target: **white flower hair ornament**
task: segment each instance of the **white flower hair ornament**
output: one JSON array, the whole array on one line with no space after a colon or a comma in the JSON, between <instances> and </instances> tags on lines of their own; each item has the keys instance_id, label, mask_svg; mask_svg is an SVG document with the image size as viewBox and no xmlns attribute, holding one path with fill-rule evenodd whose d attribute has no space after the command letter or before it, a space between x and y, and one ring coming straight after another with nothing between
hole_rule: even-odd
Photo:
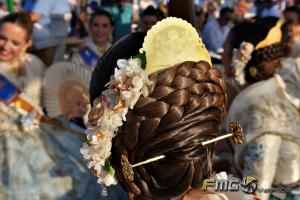
<instances>
[{"instance_id":1,"label":"white flower hair ornament","mask_svg":"<svg viewBox=\"0 0 300 200\"><path fill-rule=\"evenodd\" d=\"M109 88L102 92L102 95L94 100L92 109L89 115L89 123L86 132L89 144L85 143L80 150L86 160L88 160L88 167L93 169L94 173L98 178L98 183L103 183L107 186L117 183L114 176L114 171L109 161L110 153L111 155L112 140L118 131L118 127L121 127L126 119L126 115L129 109L132 109L141 95L148 96L148 88L152 83L148 78L148 74L141 67L141 60L138 58L126 60L122 59L117 61L118 68L115 69L115 72L107 86Z\"/></svg>"},{"instance_id":2,"label":"white flower hair ornament","mask_svg":"<svg viewBox=\"0 0 300 200\"><path fill-rule=\"evenodd\" d=\"M233 71L234 73L235 79L238 83L238 84L242 86L243 85L246 83L244 69L251 58L251 55L254 50L254 45L251 43L243 41L240 45L239 49L234 49L233 54L231 66L233 67Z\"/></svg>"}]
</instances>

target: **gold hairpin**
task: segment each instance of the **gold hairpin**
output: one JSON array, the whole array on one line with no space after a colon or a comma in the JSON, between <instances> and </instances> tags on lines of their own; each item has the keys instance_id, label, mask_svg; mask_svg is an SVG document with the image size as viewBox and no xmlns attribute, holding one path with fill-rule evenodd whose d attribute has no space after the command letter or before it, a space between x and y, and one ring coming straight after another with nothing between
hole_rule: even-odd
<instances>
[{"instance_id":1,"label":"gold hairpin","mask_svg":"<svg viewBox=\"0 0 300 200\"><path fill-rule=\"evenodd\" d=\"M129 163L128 158L124 155L122 155L121 158L122 172L125 177L130 181L133 181L134 177L134 175L133 168L136 167L152 162L159 160L163 158L165 158L165 156L163 155L158 156L136 164L132 165Z\"/></svg>"},{"instance_id":2,"label":"gold hairpin","mask_svg":"<svg viewBox=\"0 0 300 200\"><path fill-rule=\"evenodd\" d=\"M232 137L234 143L236 144L240 144L242 143L244 139L244 135L243 131L241 127L238 123L234 121L235 122L231 122L229 126L229 132L231 133L212 139L201 143L202 146L204 146L211 143L227 138ZM129 163L127 156L123 155L121 157L122 172L124 177L128 179L129 181L133 181L134 179L134 173L133 168L139 166L152 162L165 158L165 155L161 155L133 165Z\"/></svg>"},{"instance_id":3,"label":"gold hairpin","mask_svg":"<svg viewBox=\"0 0 300 200\"><path fill-rule=\"evenodd\" d=\"M211 143L227 138L232 137L234 143L237 144L242 144L242 143L244 139L244 135L243 131L241 127L237 122L234 121L230 123L229 128L229 132L231 133L224 135L220 136L216 138L203 142L202 143L203 147L204 146Z\"/></svg>"}]
</instances>

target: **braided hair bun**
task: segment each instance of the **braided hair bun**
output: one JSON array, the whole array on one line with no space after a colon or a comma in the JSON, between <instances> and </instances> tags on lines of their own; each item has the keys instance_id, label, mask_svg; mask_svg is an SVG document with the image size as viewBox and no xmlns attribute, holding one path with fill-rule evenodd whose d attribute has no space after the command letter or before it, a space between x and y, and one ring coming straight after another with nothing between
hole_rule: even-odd
<instances>
[{"instance_id":1,"label":"braided hair bun","mask_svg":"<svg viewBox=\"0 0 300 200\"><path fill-rule=\"evenodd\" d=\"M201 142L217 137L219 133L220 125L225 117L227 102L227 98L225 93L226 87L220 72L205 61L194 62L187 61L157 72L152 73L149 78L153 83L149 89L149 95L145 97L141 96L133 109L128 111L125 122L113 140L112 147L111 162L114 169L116 178L133 199L172 199L182 195L191 188L200 188L204 179L210 177L214 144L202 146ZM94 71L91 83L91 101L99 95L104 88L103 82L107 82L114 69L117 59L130 57L128 52L137 53L143 40L142 33L134 33L114 45L104 56ZM134 178L132 182L123 175L121 160L122 155L126 156L131 165L161 155L165 155L164 159L133 168ZM131 48L125 51L123 46Z\"/></svg>"},{"instance_id":2,"label":"braided hair bun","mask_svg":"<svg viewBox=\"0 0 300 200\"><path fill-rule=\"evenodd\" d=\"M119 181L126 189L140 199L166 199L176 197L182 195L190 188L198 188L202 186L202 181L210 176L211 170L213 149L215 145L202 146L201 142L214 138L218 136L220 126L226 110L226 105L225 84L219 71L213 68L206 62L185 62L158 74L153 74L149 77L154 83L148 97L140 97L134 108L127 115L127 120L113 142L112 155L112 163L116 171L116 176ZM130 163L137 163L156 156L165 155L165 159L134 168L134 179L132 182L126 179L122 173L122 167L120 161L123 154L127 156Z\"/></svg>"}]
</instances>

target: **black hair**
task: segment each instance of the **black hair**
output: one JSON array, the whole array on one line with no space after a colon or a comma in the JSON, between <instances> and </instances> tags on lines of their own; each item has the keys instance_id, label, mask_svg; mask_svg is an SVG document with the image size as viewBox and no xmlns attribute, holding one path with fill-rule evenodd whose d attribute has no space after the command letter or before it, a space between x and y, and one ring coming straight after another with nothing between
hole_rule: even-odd
<instances>
[{"instance_id":1,"label":"black hair","mask_svg":"<svg viewBox=\"0 0 300 200\"><path fill-rule=\"evenodd\" d=\"M108 18L111 26L114 26L114 22L112 17L110 13L104 10L98 10L92 14L90 19L89 22L90 26L93 22L93 21L96 16L104 16Z\"/></svg>"},{"instance_id":2,"label":"black hair","mask_svg":"<svg viewBox=\"0 0 300 200\"><path fill-rule=\"evenodd\" d=\"M145 16L156 16L158 20L160 20L164 18L165 18L165 17L161 10L159 9L157 9L150 5L150 6L147 7L141 14L141 18Z\"/></svg>"},{"instance_id":3,"label":"black hair","mask_svg":"<svg viewBox=\"0 0 300 200\"><path fill-rule=\"evenodd\" d=\"M278 20L278 18L274 17L264 17L266 18L261 18L255 21L254 23L249 21L245 21L238 24L232 28L232 31L234 35L232 43L233 48L239 48L240 45L243 41L252 43L255 46L266 37L270 29L275 26Z\"/></svg>"},{"instance_id":4,"label":"black hair","mask_svg":"<svg viewBox=\"0 0 300 200\"><path fill-rule=\"evenodd\" d=\"M88 33L85 27L83 22L78 16L76 11L74 10L72 10L71 15L72 13L72 17L70 21L70 27L71 29L69 33L69 36L73 36L77 34L78 34L80 38L83 38L88 36Z\"/></svg>"},{"instance_id":5,"label":"black hair","mask_svg":"<svg viewBox=\"0 0 300 200\"><path fill-rule=\"evenodd\" d=\"M254 47L260 42L266 38L271 28L275 26L279 19L275 17L266 17L264 18L259 18L254 22L250 22L246 21L239 24L235 26L232 30L234 36L232 39L232 48L239 49L241 42L247 42L252 43ZM277 60L286 55L286 48L284 42L281 42L271 45L255 50L252 52L250 61L247 64L244 70L245 72L245 78L248 83L252 83L269 78L268 75L262 74L262 71L266 62ZM257 76L253 77L250 72L250 67L255 67L257 70Z\"/></svg>"},{"instance_id":6,"label":"black hair","mask_svg":"<svg viewBox=\"0 0 300 200\"><path fill-rule=\"evenodd\" d=\"M32 22L29 14L25 12L18 12L16 13L12 13L3 17L0 21L0 26L1 26L5 23L11 23L16 24L23 28L25 31L26 29L27 35L26 40L29 40L31 37L33 30L33 24Z\"/></svg>"},{"instance_id":7,"label":"black hair","mask_svg":"<svg viewBox=\"0 0 300 200\"><path fill-rule=\"evenodd\" d=\"M253 83L270 78L273 74L264 74L262 71L265 64L275 60L280 59L285 56L286 56L286 48L284 43L280 42L279 42L254 51L250 60L247 64L245 68L245 78L248 83ZM257 73L254 77L251 73L251 67L255 67L257 71ZM277 68L281 66L279 66L274 66L274 68Z\"/></svg>"},{"instance_id":8,"label":"black hair","mask_svg":"<svg viewBox=\"0 0 300 200\"><path fill-rule=\"evenodd\" d=\"M204 13L205 13L204 9L201 7L199 8L195 7L196 12L196 16L200 16Z\"/></svg>"},{"instance_id":9,"label":"black hair","mask_svg":"<svg viewBox=\"0 0 300 200\"><path fill-rule=\"evenodd\" d=\"M227 13L233 13L233 9L228 7L223 7L225 8L222 8L220 12L220 16L223 16Z\"/></svg>"},{"instance_id":10,"label":"black hair","mask_svg":"<svg viewBox=\"0 0 300 200\"><path fill-rule=\"evenodd\" d=\"M291 12L296 13L298 17L297 16L298 20L298 24L300 21L300 8L296 6L291 6L287 7L284 11L284 13L287 12Z\"/></svg>"}]
</instances>

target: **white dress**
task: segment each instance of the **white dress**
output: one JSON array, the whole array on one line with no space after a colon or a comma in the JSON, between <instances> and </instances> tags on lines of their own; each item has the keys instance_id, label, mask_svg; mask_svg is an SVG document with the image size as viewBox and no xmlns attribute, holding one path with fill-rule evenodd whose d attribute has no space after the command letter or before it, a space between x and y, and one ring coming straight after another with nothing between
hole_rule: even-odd
<instances>
[{"instance_id":1,"label":"white dress","mask_svg":"<svg viewBox=\"0 0 300 200\"><path fill-rule=\"evenodd\" d=\"M121 199L126 199L126 194L119 188L109 188L107 198L101 198L101 189L97 183L95 178L91 173L83 159L79 150L83 142L81 138L69 131L63 130L47 124L40 124L39 128L23 131L20 121L22 114L18 113L14 107L6 105L0 101L0 199L17 200L56 199ZM30 102L37 110L41 110L40 103L43 73L45 68L42 62L37 58L31 55L27 55L24 64L25 72L23 76L17 77L12 74L0 63L0 72L18 87L22 91L24 96L30 97ZM62 119L61 121L65 127L71 128L83 133L83 130L71 123ZM125 198L120 197L121 193Z\"/></svg>"},{"instance_id":2,"label":"white dress","mask_svg":"<svg viewBox=\"0 0 300 200\"><path fill-rule=\"evenodd\" d=\"M260 188L268 189L277 184L289 185L300 181L300 113L299 109L294 102L300 99L300 58L297 59L286 59L283 63L283 69L280 74L276 74L273 78L254 84L247 88L238 95L231 105L227 121L227 125L232 121L237 121L242 127L245 133L245 142L241 145L235 145L235 159L242 172L243 176L252 176L256 177ZM261 200L269 199L270 193L260 193ZM282 83L287 86L284 90ZM285 94L288 93L289 97Z\"/></svg>"}]
</instances>

